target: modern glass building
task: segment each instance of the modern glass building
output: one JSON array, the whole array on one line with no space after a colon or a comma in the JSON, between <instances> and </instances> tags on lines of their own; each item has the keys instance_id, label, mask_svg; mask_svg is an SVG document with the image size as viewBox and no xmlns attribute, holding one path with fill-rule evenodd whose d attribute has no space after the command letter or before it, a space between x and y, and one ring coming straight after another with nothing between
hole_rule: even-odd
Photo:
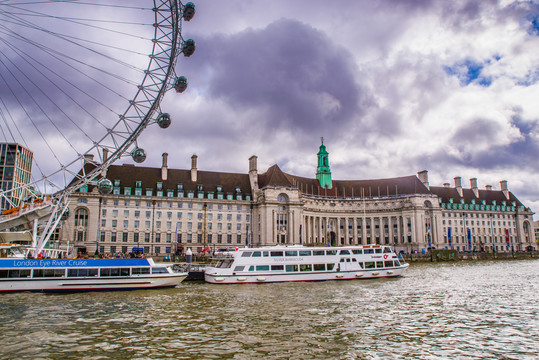
<instances>
[{"instance_id":1,"label":"modern glass building","mask_svg":"<svg viewBox=\"0 0 539 360\"><path fill-rule=\"evenodd\" d=\"M29 189L22 187L30 182L31 176L33 153L21 145L14 143L0 143L0 170L1 190L5 191L8 199L2 197L0 205L2 211L17 205L29 195L28 190Z\"/></svg>"}]
</instances>

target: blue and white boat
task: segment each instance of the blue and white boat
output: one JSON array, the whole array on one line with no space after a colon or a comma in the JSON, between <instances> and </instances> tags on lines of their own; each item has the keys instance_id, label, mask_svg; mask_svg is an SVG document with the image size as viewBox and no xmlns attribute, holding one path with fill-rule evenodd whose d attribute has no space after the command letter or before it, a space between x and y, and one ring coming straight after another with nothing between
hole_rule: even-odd
<instances>
[{"instance_id":1,"label":"blue and white boat","mask_svg":"<svg viewBox=\"0 0 539 360\"><path fill-rule=\"evenodd\" d=\"M0 292L29 291L49 291L54 292L67 291L129 290L155 288L174 287L180 284L187 276L188 272L174 272L171 265L157 264L151 259L0 259Z\"/></svg>"}]
</instances>

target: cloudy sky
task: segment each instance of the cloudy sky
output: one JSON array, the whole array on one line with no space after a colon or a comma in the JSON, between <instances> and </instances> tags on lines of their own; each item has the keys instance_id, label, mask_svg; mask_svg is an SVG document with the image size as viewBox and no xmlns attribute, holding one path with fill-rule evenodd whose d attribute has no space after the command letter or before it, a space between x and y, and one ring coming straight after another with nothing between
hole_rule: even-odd
<instances>
[{"instance_id":1,"label":"cloudy sky","mask_svg":"<svg viewBox=\"0 0 539 360\"><path fill-rule=\"evenodd\" d=\"M508 180L510 190L534 211L539 212L539 3L526 1L272 1L270 7L266 1L196 1L197 16L183 27L183 37L196 39L197 47L195 56L178 61L178 72L188 76L190 86L184 94L167 96L165 108L174 116L175 121L166 135L169 141L151 138L153 129L142 137L153 144L150 163L158 165L161 152L170 153L169 166L189 169L191 154L199 155L199 169L240 172L248 171L248 157L258 155L260 172L277 163L285 172L314 178L316 169L316 154L322 136L330 154L330 163L334 179L367 179L412 175L424 169L429 170L430 185L454 184L454 177L461 176L466 188L470 178L478 178L479 186L492 185L499 190L499 180Z\"/></svg>"},{"instance_id":2,"label":"cloudy sky","mask_svg":"<svg viewBox=\"0 0 539 360\"><path fill-rule=\"evenodd\" d=\"M156 126L146 129L138 143L149 152L144 166L160 166L162 152L169 152L169 167L189 169L191 154L198 154L198 169L244 173L248 171L248 157L257 154L259 173L276 163L285 171L300 176L315 177L316 155L322 136L330 156L333 179L370 179L413 175L422 170L429 170L430 185L440 186L460 175L466 188L470 178L477 178L480 188L490 185L499 190L501 180L508 180L509 190L539 214L539 3L535 1L496 1L360 0L356 1L280 0L222 1L196 0L196 18L183 24L182 37L195 39L198 48L192 57L178 59L177 72L188 77L189 87L183 94L167 93L161 108L172 115L173 123L165 132Z\"/></svg>"}]
</instances>

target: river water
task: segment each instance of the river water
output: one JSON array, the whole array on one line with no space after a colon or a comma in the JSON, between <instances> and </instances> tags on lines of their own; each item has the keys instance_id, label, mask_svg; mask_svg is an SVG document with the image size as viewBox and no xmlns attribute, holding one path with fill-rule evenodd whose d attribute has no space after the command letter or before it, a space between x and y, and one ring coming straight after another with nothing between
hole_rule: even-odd
<instances>
[{"instance_id":1,"label":"river water","mask_svg":"<svg viewBox=\"0 0 539 360\"><path fill-rule=\"evenodd\" d=\"M201 283L184 283L177 289L120 292L57 294L23 293L0 295L0 358L5 359L347 359L539 359L539 260L426 264L413 264L402 278L391 279L252 285L212 285Z\"/></svg>"}]
</instances>

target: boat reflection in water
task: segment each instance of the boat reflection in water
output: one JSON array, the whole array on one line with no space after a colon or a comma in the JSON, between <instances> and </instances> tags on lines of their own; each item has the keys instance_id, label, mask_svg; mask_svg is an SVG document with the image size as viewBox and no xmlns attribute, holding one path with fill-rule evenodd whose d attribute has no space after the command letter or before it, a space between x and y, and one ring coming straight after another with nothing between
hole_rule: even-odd
<instances>
[{"instance_id":1,"label":"boat reflection in water","mask_svg":"<svg viewBox=\"0 0 539 360\"><path fill-rule=\"evenodd\" d=\"M214 263L205 269L205 281L212 283L226 284L282 282L297 281L313 281L367 279L387 277L398 277L410 266L394 252L390 246L369 245L361 246L325 247L279 246L256 248L241 248L216 258Z\"/></svg>"},{"instance_id":2,"label":"boat reflection in water","mask_svg":"<svg viewBox=\"0 0 539 360\"><path fill-rule=\"evenodd\" d=\"M173 272L171 265L156 264L152 259L0 259L0 292L29 291L87 291L110 290L128 290L173 287L179 285L189 274L185 272Z\"/></svg>"}]
</instances>

